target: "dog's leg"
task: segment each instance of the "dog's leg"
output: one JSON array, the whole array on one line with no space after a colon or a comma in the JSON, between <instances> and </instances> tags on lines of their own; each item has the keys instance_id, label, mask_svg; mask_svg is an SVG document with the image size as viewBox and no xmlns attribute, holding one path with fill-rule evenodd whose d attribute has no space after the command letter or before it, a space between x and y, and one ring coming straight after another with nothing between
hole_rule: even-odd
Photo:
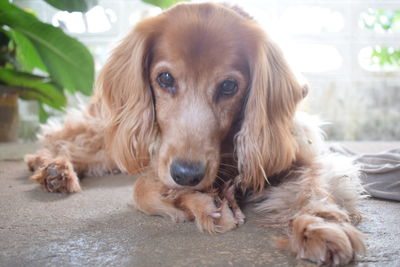
<instances>
[{"instance_id":1,"label":"dog's leg","mask_svg":"<svg viewBox=\"0 0 400 267\"><path fill-rule=\"evenodd\" d=\"M320 264L325 264L339 265L346 264L353 260L356 254L364 251L363 234L352 225L349 211L339 206L334 199L335 193L330 191L328 182L322 178L322 174L318 167L314 166L305 168L294 174L290 181L285 182L281 185L268 190L268 199L258 205L258 210L264 213L267 224L281 224L289 226L288 233L289 233L288 240L280 244L290 249L298 258L311 260Z\"/></svg>"},{"instance_id":2,"label":"dog's leg","mask_svg":"<svg viewBox=\"0 0 400 267\"><path fill-rule=\"evenodd\" d=\"M78 175L100 175L111 172L116 169L115 163L109 157L104 145L104 120L97 116L92 108L92 113L86 112L81 112L69 117L63 126L58 128L49 126L43 135L42 141L44 148L31 155L26 155L25 160L30 170L34 172L31 179L41 184L44 189L50 192L57 192L72 193L80 191Z\"/></svg>"},{"instance_id":3,"label":"dog's leg","mask_svg":"<svg viewBox=\"0 0 400 267\"><path fill-rule=\"evenodd\" d=\"M228 200L223 200L218 208L215 200L215 194L211 193L206 193L196 192L184 189L183 190L169 189L148 173L147 175L139 178L135 183L133 192L134 206L139 210L150 215L159 215L168 216L177 222L194 220L201 231L214 232L225 232L237 227L242 222L235 218L228 204Z\"/></svg>"}]
</instances>

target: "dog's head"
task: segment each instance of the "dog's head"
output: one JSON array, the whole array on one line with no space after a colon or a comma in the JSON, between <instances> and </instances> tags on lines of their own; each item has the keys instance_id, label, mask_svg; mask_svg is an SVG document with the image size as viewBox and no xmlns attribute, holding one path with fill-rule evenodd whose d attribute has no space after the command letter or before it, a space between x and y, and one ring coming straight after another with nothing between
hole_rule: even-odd
<instances>
[{"instance_id":1,"label":"dog's head","mask_svg":"<svg viewBox=\"0 0 400 267\"><path fill-rule=\"evenodd\" d=\"M110 124L106 136L109 149L120 168L131 173L137 172L153 158L158 175L163 183L171 187L189 186L195 189L202 189L212 185L217 176L222 152L230 145L235 156L242 186L261 190L267 176L282 171L290 165L295 158L296 146L292 131L292 122L297 102L302 98L302 89L295 79L280 51L255 22L241 10L217 4L181 4L156 17L141 21L115 50L103 69L98 80L101 93L110 114Z\"/></svg>"}]
</instances>

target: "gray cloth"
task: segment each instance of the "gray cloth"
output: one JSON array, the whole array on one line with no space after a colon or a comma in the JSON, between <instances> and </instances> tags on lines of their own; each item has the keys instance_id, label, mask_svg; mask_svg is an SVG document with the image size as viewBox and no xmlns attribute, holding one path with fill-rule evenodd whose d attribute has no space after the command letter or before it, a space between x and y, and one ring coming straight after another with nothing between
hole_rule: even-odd
<instances>
[{"instance_id":1,"label":"gray cloth","mask_svg":"<svg viewBox=\"0 0 400 267\"><path fill-rule=\"evenodd\" d=\"M339 145L331 145L330 151L344 155L353 157L355 162L359 165L362 173L361 177L361 181L364 188L371 196L384 199L400 201L400 148L390 150L374 154L357 154Z\"/></svg>"}]
</instances>

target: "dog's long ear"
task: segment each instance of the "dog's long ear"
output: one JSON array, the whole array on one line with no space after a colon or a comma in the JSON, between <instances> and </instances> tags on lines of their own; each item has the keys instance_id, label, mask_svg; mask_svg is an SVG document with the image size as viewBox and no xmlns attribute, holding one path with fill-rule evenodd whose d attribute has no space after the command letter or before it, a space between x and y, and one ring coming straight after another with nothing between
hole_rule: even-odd
<instances>
[{"instance_id":1,"label":"dog's long ear","mask_svg":"<svg viewBox=\"0 0 400 267\"><path fill-rule=\"evenodd\" d=\"M104 103L107 110L108 123L105 135L106 147L120 169L129 173L136 173L144 166L148 164L151 155L150 151L151 145L155 143L158 133L158 128L155 121L155 115L153 99L148 76L148 69L152 44L154 41L154 29L160 28L156 17L144 21L137 25L135 28L115 49L99 75L97 82L97 86L100 90L99 99Z\"/></svg>"},{"instance_id":2,"label":"dog's long ear","mask_svg":"<svg viewBox=\"0 0 400 267\"><path fill-rule=\"evenodd\" d=\"M244 188L252 188L257 191L262 189L269 176L280 172L288 168L294 160L297 148L293 133L293 120L295 111L297 104L302 97L303 91L289 67L280 50L275 43L262 36L259 41L257 52L250 64L250 68L252 81L247 97L244 111L244 115L241 128L236 137L236 151L238 159L238 166L241 177L240 181Z\"/></svg>"}]
</instances>

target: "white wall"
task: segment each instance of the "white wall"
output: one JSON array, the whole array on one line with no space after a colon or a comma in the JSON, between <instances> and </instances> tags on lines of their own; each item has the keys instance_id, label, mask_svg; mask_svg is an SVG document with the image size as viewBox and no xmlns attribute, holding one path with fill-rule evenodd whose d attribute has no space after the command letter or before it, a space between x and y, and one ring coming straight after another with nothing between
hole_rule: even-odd
<instances>
[{"instance_id":1,"label":"white wall","mask_svg":"<svg viewBox=\"0 0 400 267\"><path fill-rule=\"evenodd\" d=\"M400 49L400 32L390 32L374 31L360 27L360 16L370 8L382 8L400 11L400 0L247 0L245 1L225 1L241 6L258 20L281 45L290 62L295 69L303 73L311 88L310 95L304 106L311 113L319 114L323 119L333 123L325 128L330 139L363 140L400 140L400 69L387 67L383 68L371 66L363 67L360 62L362 48L378 45ZM146 16L158 14L160 9L152 7L137 0L99 0L101 6L86 15L86 30L81 14L70 15L65 21L76 32L69 32L90 47L96 59L96 68L98 71L107 57L112 46L119 39L138 21ZM62 19L69 16L49 6L43 0L15 0L18 5L34 9L42 20L57 24L57 18ZM23 116L28 120L35 120L27 106L23 105ZM364 57L364 62L369 59Z\"/></svg>"}]
</instances>

